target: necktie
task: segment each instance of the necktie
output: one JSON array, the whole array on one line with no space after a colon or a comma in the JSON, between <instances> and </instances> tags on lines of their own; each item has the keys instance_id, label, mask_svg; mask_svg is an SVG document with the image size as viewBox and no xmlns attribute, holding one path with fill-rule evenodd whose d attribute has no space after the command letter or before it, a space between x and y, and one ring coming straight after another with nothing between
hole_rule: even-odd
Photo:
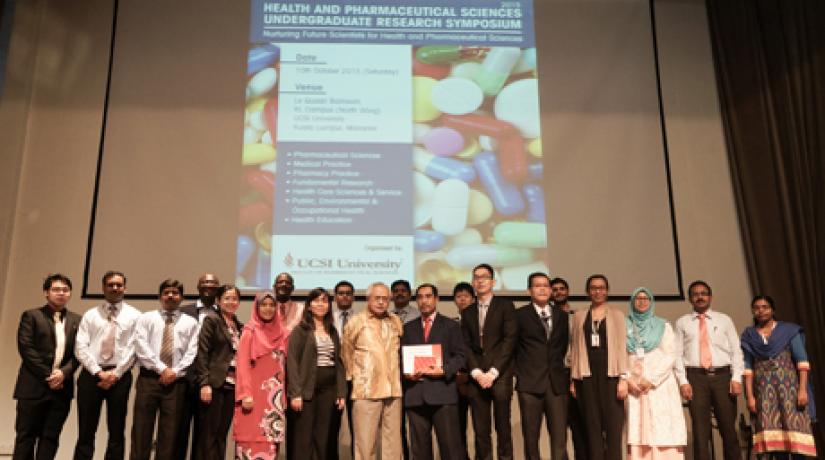
<instances>
[{"instance_id":1,"label":"necktie","mask_svg":"<svg viewBox=\"0 0 825 460\"><path fill-rule=\"evenodd\" d=\"M349 311L345 310L341 312L341 325L342 331L339 332L343 333L343 329L345 328L348 321L348 319Z\"/></svg>"},{"instance_id":2,"label":"necktie","mask_svg":"<svg viewBox=\"0 0 825 460\"><path fill-rule=\"evenodd\" d=\"M700 364L703 368L708 369L712 366L711 352L709 335L706 322L706 315L703 313L699 315L699 329L700 351Z\"/></svg>"},{"instance_id":3,"label":"necktie","mask_svg":"<svg viewBox=\"0 0 825 460\"><path fill-rule=\"evenodd\" d=\"M424 321L424 341L427 342L428 340L429 335L431 327L432 318L425 318Z\"/></svg>"},{"instance_id":4,"label":"necktie","mask_svg":"<svg viewBox=\"0 0 825 460\"><path fill-rule=\"evenodd\" d=\"M483 331L486 318L487 312L489 306L484 304L479 304L479 340L481 345L483 346Z\"/></svg>"},{"instance_id":5,"label":"necktie","mask_svg":"<svg viewBox=\"0 0 825 460\"><path fill-rule=\"evenodd\" d=\"M53 369L59 369L65 352L65 328L59 311L55 311L53 314L53 318L55 326L55 342L56 346L55 351L55 355L53 363Z\"/></svg>"},{"instance_id":6,"label":"necktie","mask_svg":"<svg viewBox=\"0 0 825 460\"><path fill-rule=\"evenodd\" d=\"M550 322L551 316L545 311L547 310L543 310L542 313L541 317L542 321L542 324L545 330L546 338L549 339L551 332L551 326Z\"/></svg>"},{"instance_id":7,"label":"necktie","mask_svg":"<svg viewBox=\"0 0 825 460\"><path fill-rule=\"evenodd\" d=\"M106 326L105 334L101 342L100 353L101 361L106 362L113 358L114 354L116 333L115 312L116 307L113 305L108 305L107 325Z\"/></svg>"},{"instance_id":8,"label":"necktie","mask_svg":"<svg viewBox=\"0 0 825 460\"><path fill-rule=\"evenodd\" d=\"M166 316L160 353L160 360L168 367L172 367L173 363L174 337L173 338L174 326L174 315L170 312L166 312L165 315Z\"/></svg>"},{"instance_id":9,"label":"necktie","mask_svg":"<svg viewBox=\"0 0 825 460\"><path fill-rule=\"evenodd\" d=\"M405 310L396 310L396 314L401 320L404 324L407 313L407 311Z\"/></svg>"}]
</instances>

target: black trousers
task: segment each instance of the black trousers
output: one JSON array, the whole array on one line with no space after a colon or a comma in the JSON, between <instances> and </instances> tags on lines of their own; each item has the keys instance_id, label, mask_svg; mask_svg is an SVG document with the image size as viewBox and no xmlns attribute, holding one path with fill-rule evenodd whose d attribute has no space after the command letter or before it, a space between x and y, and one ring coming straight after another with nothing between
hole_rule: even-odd
<instances>
[{"instance_id":1,"label":"black trousers","mask_svg":"<svg viewBox=\"0 0 825 460\"><path fill-rule=\"evenodd\" d=\"M561 395L556 395L548 384L545 393L538 394L521 391L518 392L518 397L522 423L522 431L524 442L525 458L529 460L540 460L540 450L539 445L541 432L542 418L545 419L550 437L551 460L566 460L568 400L569 396L567 392Z\"/></svg>"},{"instance_id":2,"label":"black trousers","mask_svg":"<svg viewBox=\"0 0 825 460\"><path fill-rule=\"evenodd\" d=\"M186 380L180 379L167 386L161 385L156 374L142 369L137 379L131 442L130 460L149 460L150 456L155 429L155 423L157 418L157 440L154 460L181 460L176 451L176 438L180 424L187 387Z\"/></svg>"},{"instance_id":3,"label":"black trousers","mask_svg":"<svg viewBox=\"0 0 825 460\"><path fill-rule=\"evenodd\" d=\"M441 460L464 460L466 455L462 448L459 430L457 405L452 405L433 406L427 405L405 408L409 421L411 453L413 460L430 460L434 459L432 445L432 432L434 427L437 438L439 452Z\"/></svg>"},{"instance_id":4,"label":"black trousers","mask_svg":"<svg viewBox=\"0 0 825 460\"><path fill-rule=\"evenodd\" d=\"M737 412L736 398L729 394L731 378L730 367L711 376L702 368L686 368L688 380L692 388L693 396L689 404L689 412L691 417L693 436L693 452L694 459L703 460L711 460L710 445L712 441L711 432L711 408L712 406L722 440L725 460L741 459L741 451L738 443L735 425Z\"/></svg>"},{"instance_id":5,"label":"black trousers","mask_svg":"<svg viewBox=\"0 0 825 460\"><path fill-rule=\"evenodd\" d=\"M197 413L199 420L199 425L203 430L197 438L199 444L191 458L198 460L224 460L226 456L226 448L228 432L233 419L235 402L235 387L212 388L212 400L208 405L201 401Z\"/></svg>"},{"instance_id":6,"label":"black trousers","mask_svg":"<svg viewBox=\"0 0 825 460\"><path fill-rule=\"evenodd\" d=\"M459 399L457 407L458 413L458 420L461 440L461 444L464 454L464 458L469 458L468 453L467 427L468 415L470 404L468 396L459 393Z\"/></svg>"},{"instance_id":7,"label":"black trousers","mask_svg":"<svg viewBox=\"0 0 825 460\"><path fill-rule=\"evenodd\" d=\"M580 406L576 398L568 397L568 426L570 429L574 452L575 460L588 460L589 456L586 429L583 422Z\"/></svg>"},{"instance_id":8,"label":"black trousers","mask_svg":"<svg viewBox=\"0 0 825 460\"><path fill-rule=\"evenodd\" d=\"M71 399L49 395L45 398L36 400L18 399L17 404L17 411L15 425L16 434L12 459L17 460L51 460L55 458L59 443L59 438L65 421L69 414Z\"/></svg>"},{"instance_id":9,"label":"black trousers","mask_svg":"<svg viewBox=\"0 0 825 460\"><path fill-rule=\"evenodd\" d=\"M480 460L493 460L493 453L491 435L492 427L490 422L493 417L497 437L497 459L502 460L511 460L513 456L513 449L511 429L511 410L512 390L503 390L494 385L492 389L481 389L476 383L471 383L470 398L470 405L472 409L472 419L475 437L476 458ZM498 378L508 378L503 375Z\"/></svg>"},{"instance_id":10,"label":"black trousers","mask_svg":"<svg viewBox=\"0 0 825 460\"><path fill-rule=\"evenodd\" d=\"M327 456L327 460L338 460L340 458L340 452L339 435L342 424L343 414L344 411L336 408L331 420ZM351 397L352 389L352 382L347 380L347 391L345 401L350 437L350 448L351 458L354 458L354 441L352 415L352 401Z\"/></svg>"},{"instance_id":11,"label":"black trousers","mask_svg":"<svg viewBox=\"0 0 825 460\"><path fill-rule=\"evenodd\" d=\"M589 446L589 460L621 460L623 451L624 402L616 398L619 378L602 375L594 375L594 376L575 381L577 399L581 409Z\"/></svg>"},{"instance_id":12,"label":"black trousers","mask_svg":"<svg viewBox=\"0 0 825 460\"><path fill-rule=\"evenodd\" d=\"M122 460L125 456L125 429L129 398L133 377L131 372L127 372L109 389L105 390L97 386L99 379L84 369L80 372L77 383L78 438L74 452L74 460L90 460L94 457L95 445L95 439L103 403L106 402L106 418L108 437L106 450L104 460Z\"/></svg>"},{"instance_id":13,"label":"black trousers","mask_svg":"<svg viewBox=\"0 0 825 460\"><path fill-rule=\"evenodd\" d=\"M292 431L293 455L297 458L315 460L325 460L328 454L329 434L333 415L337 410L335 406L336 396L336 372L335 367L316 367L316 386L311 400L303 400L303 406L301 411L293 411L293 420Z\"/></svg>"},{"instance_id":14,"label":"black trousers","mask_svg":"<svg viewBox=\"0 0 825 460\"><path fill-rule=\"evenodd\" d=\"M177 460L185 460L188 451L190 454L189 459L195 459L199 445L199 437L202 431L198 415L198 411L200 407L200 388L195 381L188 376L184 379L186 382L186 394L181 411L181 419L180 426L177 432L175 443L176 457ZM191 432L191 452L190 449L190 430Z\"/></svg>"}]
</instances>

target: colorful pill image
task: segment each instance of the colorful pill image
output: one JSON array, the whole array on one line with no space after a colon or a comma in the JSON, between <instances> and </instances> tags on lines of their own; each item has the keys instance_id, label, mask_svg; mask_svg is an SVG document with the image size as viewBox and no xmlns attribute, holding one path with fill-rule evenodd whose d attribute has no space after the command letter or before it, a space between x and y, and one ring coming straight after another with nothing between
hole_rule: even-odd
<instances>
[{"instance_id":1,"label":"colorful pill image","mask_svg":"<svg viewBox=\"0 0 825 460\"><path fill-rule=\"evenodd\" d=\"M503 244L509 246L528 248L544 248L547 246L546 229L546 225L542 223L528 222L517 222L509 221L500 223L495 228L493 234L495 240L497 244Z\"/></svg>"},{"instance_id":2,"label":"colorful pill image","mask_svg":"<svg viewBox=\"0 0 825 460\"><path fill-rule=\"evenodd\" d=\"M469 187L466 182L458 179L448 179L441 182L436 186L433 197L432 212L432 228L443 235L450 236L456 235L465 229L467 220L469 201Z\"/></svg>"},{"instance_id":3,"label":"colorful pill image","mask_svg":"<svg viewBox=\"0 0 825 460\"><path fill-rule=\"evenodd\" d=\"M455 178L468 182L472 182L476 177L476 173L472 166L463 162L447 157L439 157L419 147L413 148L413 162L415 169L427 175L436 179L442 180Z\"/></svg>"},{"instance_id":4,"label":"colorful pill image","mask_svg":"<svg viewBox=\"0 0 825 460\"><path fill-rule=\"evenodd\" d=\"M454 65L451 70L450 75L454 77L464 78L472 80L477 75L481 68L481 64L477 62L471 61L467 61Z\"/></svg>"},{"instance_id":5,"label":"colorful pill image","mask_svg":"<svg viewBox=\"0 0 825 460\"><path fill-rule=\"evenodd\" d=\"M437 251L443 247L444 247L446 239L443 234L430 230L417 229L414 234L414 247L416 251L423 252L432 252Z\"/></svg>"},{"instance_id":6,"label":"colorful pill image","mask_svg":"<svg viewBox=\"0 0 825 460\"><path fill-rule=\"evenodd\" d=\"M447 243L453 247L477 244L483 243L483 239L480 232L473 228L465 228L463 231L456 235L449 238Z\"/></svg>"},{"instance_id":7,"label":"colorful pill image","mask_svg":"<svg viewBox=\"0 0 825 460\"><path fill-rule=\"evenodd\" d=\"M422 46L416 52L416 59L427 64L442 64L465 60L480 59L486 55L490 51L490 47L479 47L448 45L432 45L430 46Z\"/></svg>"},{"instance_id":8,"label":"colorful pill image","mask_svg":"<svg viewBox=\"0 0 825 460\"><path fill-rule=\"evenodd\" d=\"M237 241L236 264L236 274L240 275L245 269L255 251L256 246L252 238L247 235L239 235Z\"/></svg>"},{"instance_id":9,"label":"colorful pill image","mask_svg":"<svg viewBox=\"0 0 825 460\"><path fill-rule=\"evenodd\" d=\"M461 159L468 160L472 159L475 155L482 151L482 150L478 142L474 138L470 138L467 142L465 146L461 151L457 152L454 156Z\"/></svg>"},{"instance_id":10,"label":"colorful pill image","mask_svg":"<svg viewBox=\"0 0 825 460\"><path fill-rule=\"evenodd\" d=\"M464 147L464 138L459 132L454 129L445 127L437 127L430 130L422 139L424 147L430 152L439 156L452 156L461 151Z\"/></svg>"},{"instance_id":11,"label":"colorful pill image","mask_svg":"<svg viewBox=\"0 0 825 460\"><path fill-rule=\"evenodd\" d=\"M536 261L528 264L503 268L499 277L502 281L503 287L512 290L522 290L525 286L525 282L530 274L537 272L546 273L550 273L547 264L541 261Z\"/></svg>"},{"instance_id":12,"label":"colorful pill image","mask_svg":"<svg viewBox=\"0 0 825 460\"><path fill-rule=\"evenodd\" d=\"M474 245L461 246L451 249L447 254L446 261L454 267L463 268L471 268L482 263L487 263L496 267L503 267L520 265L528 263L532 260L532 250L525 248L520 248L512 247L496 244L478 244Z\"/></svg>"},{"instance_id":13,"label":"colorful pill image","mask_svg":"<svg viewBox=\"0 0 825 460\"><path fill-rule=\"evenodd\" d=\"M277 136L278 102L277 98L272 98L267 101L262 110L264 121L269 134L270 135L269 144L273 144L272 140Z\"/></svg>"},{"instance_id":14,"label":"colorful pill image","mask_svg":"<svg viewBox=\"0 0 825 460\"><path fill-rule=\"evenodd\" d=\"M432 103L443 113L458 115L468 114L478 109L481 105L484 99L484 95L480 87L474 81L463 78L450 77L439 81L432 89Z\"/></svg>"},{"instance_id":15,"label":"colorful pill image","mask_svg":"<svg viewBox=\"0 0 825 460\"><path fill-rule=\"evenodd\" d=\"M428 177L417 171L413 173L413 184L415 191L415 196L414 223L415 227L420 227L428 224L432 215L432 200L435 189L435 183Z\"/></svg>"},{"instance_id":16,"label":"colorful pill image","mask_svg":"<svg viewBox=\"0 0 825 460\"><path fill-rule=\"evenodd\" d=\"M529 176L527 155L525 152L525 147L521 136L510 136L499 140L499 157L502 175L508 180L512 182L523 182Z\"/></svg>"},{"instance_id":17,"label":"colorful pill image","mask_svg":"<svg viewBox=\"0 0 825 460\"><path fill-rule=\"evenodd\" d=\"M278 46L271 44L267 44L250 50L249 49L247 63L247 75L253 75L261 70L274 64L280 58L280 49Z\"/></svg>"},{"instance_id":18,"label":"colorful pill image","mask_svg":"<svg viewBox=\"0 0 825 460\"><path fill-rule=\"evenodd\" d=\"M529 168L530 177L534 180L541 180L543 176L543 162L534 162L529 165L528 170Z\"/></svg>"},{"instance_id":19,"label":"colorful pill image","mask_svg":"<svg viewBox=\"0 0 825 460\"><path fill-rule=\"evenodd\" d=\"M433 78L439 80L444 78L450 74L451 70L450 65L444 65L428 64L413 58L412 67L413 74Z\"/></svg>"},{"instance_id":20,"label":"colorful pill image","mask_svg":"<svg viewBox=\"0 0 825 460\"><path fill-rule=\"evenodd\" d=\"M504 85L515 65L521 57L521 49L514 47L494 47L489 52L484 59L481 65L479 72L475 75L474 80L486 95L491 96L497 95Z\"/></svg>"},{"instance_id":21,"label":"colorful pill image","mask_svg":"<svg viewBox=\"0 0 825 460\"><path fill-rule=\"evenodd\" d=\"M495 99L494 112L497 119L509 122L516 126L524 137L529 139L538 138L540 133L539 92L537 78L528 78L515 81L507 85Z\"/></svg>"},{"instance_id":22,"label":"colorful pill image","mask_svg":"<svg viewBox=\"0 0 825 460\"><path fill-rule=\"evenodd\" d=\"M242 165L256 165L270 162L275 160L276 156L276 149L271 144L247 144L243 146L242 159Z\"/></svg>"},{"instance_id":23,"label":"colorful pill image","mask_svg":"<svg viewBox=\"0 0 825 460\"><path fill-rule=\"evenodd\" d=\"M523 188L524 195L528 205L527 221L536 222L545 223L545 209L544 192L541 186L534 184L526 184Z\"/></svg>"},{"instance_id":24,"label":"colorful pill image","mask_svg":"<svg viewBox=\"0 0 825 460\"><path fill-rule=\"evenodd\" d=\"M242 206L239 211L239 227L242 229L252 229L259 223L271 219L272 213L272 206L266 203L258 201Z\"/></svg>"},{"instance_id":25,"label":"colorful pill image","mask_svg":"<svg viewBox=\"0 0 825 460\"><path fill-rule=\"evenodd\" d=\"M500 214L507 215L512 215L524 211L525 205L520 192L518 188L504 179L501 173L496 156L491 152L486 151L478 154L474 159L474 164L478 172L479 177L489 197L492 201L496 209Z\"/></svg>"},{"instance_id":26,"label":"colorful pill image","mask_svg":"<svg viewBox=\"0 0 825 460\"><path fill-rule=\"evenodd\" d=\"M541 140L541 138L536 138L529 143L527 148L529 153L533 156L537 158L543 158L543 150Z\"/></svg>"},{"instance_id":27,"label":"colorful pill image","mask_svg":"<svg viewBox=\"0 0 825 460\"><path fill-rule=\"evenodd\" d=\"M275 178L274 174L258 169L249 169L244 172L244 177L246 184L260 193L260 194L267 202L272 203L275 195Z\"/></svg>"},{"instance_id":28,"label":"colorful pill image","mask_svg":"<svg viewBox=\"0 0 825 460\"><path fill-rule=\"evenodd\" d=\"M255 282L257 287L261 288L269 286L272 280L270 275L271 263L271 254L263 249L259 249L256 264Z\"/></svg>"},{"instance_id":29,"label":"colorful pill image","mask_svg":"<svg viewBox=\"0 0 825 460\"><path fill-rule=\"evenodd\" d=\"M469 207L467 219L468 225L475 226L484 223L493 215L494 209L492 201L483 192L471 188L469 196Z\"/></svg>"},{"instance_id":30,"label":"colorful pill image","mask_svg":"<svg viewBox=\"0 0 825 460\"><path fill-rule=\"evenodd\" d=\"M530 72L536 70L536 48L529 48L522 51L519 59L512 70L512 74L520 74Z\"/></svg>"}]
</instances>

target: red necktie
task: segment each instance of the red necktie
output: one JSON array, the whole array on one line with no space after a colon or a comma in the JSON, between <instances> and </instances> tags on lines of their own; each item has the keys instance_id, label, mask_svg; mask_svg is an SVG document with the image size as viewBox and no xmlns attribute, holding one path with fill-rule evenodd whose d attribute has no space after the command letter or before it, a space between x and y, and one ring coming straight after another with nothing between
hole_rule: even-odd
<instances>
[{"instance_id":1,"label":"red necktie","mask_svg":"<svg viewBox=\"0 0 825 460\"><path fill-rule=\"evenodd\" d=\"M425 318L424 321L424 341L427 342L430 331L432 318Z\"/></svg>"}]
</instances>

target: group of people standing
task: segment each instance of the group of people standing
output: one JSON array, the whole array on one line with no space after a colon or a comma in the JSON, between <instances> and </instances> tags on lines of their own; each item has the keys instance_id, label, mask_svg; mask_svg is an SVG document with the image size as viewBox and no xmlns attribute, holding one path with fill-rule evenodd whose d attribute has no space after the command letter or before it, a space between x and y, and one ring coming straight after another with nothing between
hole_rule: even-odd
<instances>
[{"instance_id":1,"label":"group of people standing","mask_svg":"<svg viewBox=\"0 0 825 460\"><path fill-rule=\"evenodd\" d=\"M257 293L246 325L236 315L242 297L238 288L206 273L198 279L198 301L183 306L184 284L168 278L159 285L159 308L143 313L124 302L126 275L110 270L101 278L105 302L80 315L68 310L72 282L62 274L49 275L43 285L46 305L22 313L17 342L22 361L14 394L17 404L15 459L53 459L74 392L74 373L81 366L77 382L78 437L73 458L92 459L102 405L106 402L108 434L105 459L125 459L125 428L133 365L138 364L129 459L186 459L223 459L231 426L236 459L274 460L285 442L287 459L338 459L343 415L347 413L352 453L354 459L433 459L433 431L441 459L468 459L467 418L471 414L476 459L514 459L511 406L514 389L518 394L525 459L539 459L542 420L546 421L553 460L567 459L567 432L571 429L576 459L620 459L624 450L629 458L655 459L683 458L688 436L681 402L687 400L692 424L694 458L711 459L711 415L715 416L727 459L742 458L736 434L736 400L743 390L753 419L753 452L816 456L810 424L815 415L808 379L809 365L800 326L775 320L773 299L758 295L751 304L754 324L739 335L729 317L711 308L712 292L707 282L695 281L687 289L693 310L672 324L655 315L655 298L648 288L634 290L627 315L608 303L609 283L604 275L591 275L584 284L591 305L577 312L570 308L568 282L537 271L526 279L530 302L517 309L510 300L494 295L495 272L483 263L473 269L471 283L458 283L452 294L461 316L456 320L440 313L438 288L428 282L415 288L415 306L411 305L412 287L405 280L368 285L364 311L354 311L354 285L341 280L331 293L320 287L310 291L304 303L293 300L294 280L287 272L276 276L272 291ZM440 358L404 374L403 346L438 345Z\"/></svg>"}]
</instances>

